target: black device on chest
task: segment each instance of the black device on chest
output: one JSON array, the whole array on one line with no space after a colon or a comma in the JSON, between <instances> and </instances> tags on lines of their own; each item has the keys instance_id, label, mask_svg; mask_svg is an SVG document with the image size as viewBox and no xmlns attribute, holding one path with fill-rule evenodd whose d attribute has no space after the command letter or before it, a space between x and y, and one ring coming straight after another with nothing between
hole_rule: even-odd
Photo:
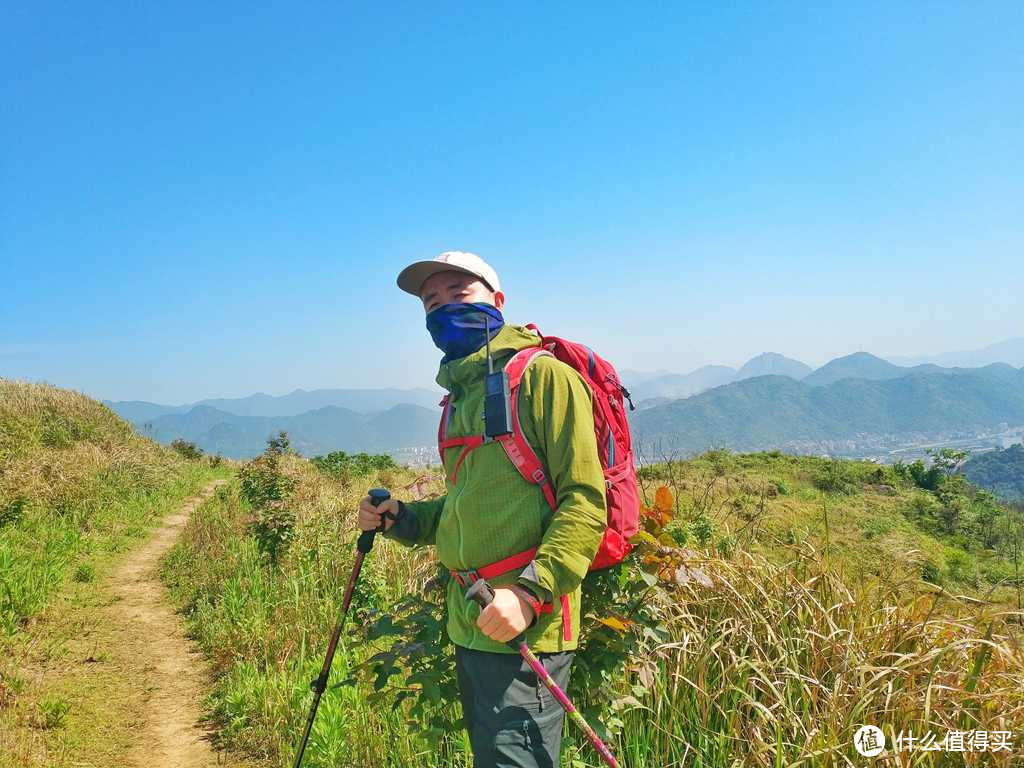
<instances>
[{"instance_id":1,"label":"black device on chest","mask_svg":"<svg viewBox=\"0 0 1024 768\"><path fill-rule=\"evenodd\" d=\"M504 370L495 372L490 352L489 339L489 320L485 317L486 354L488 371L485 377L484 420L484 436L489 439L513 433L508 376Z\"/></svg>"}]
</instances>

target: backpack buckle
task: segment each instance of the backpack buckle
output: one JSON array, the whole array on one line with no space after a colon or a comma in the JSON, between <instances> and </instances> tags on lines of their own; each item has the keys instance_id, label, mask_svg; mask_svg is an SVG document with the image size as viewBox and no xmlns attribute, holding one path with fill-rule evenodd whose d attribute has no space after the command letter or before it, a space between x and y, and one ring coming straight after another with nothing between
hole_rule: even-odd
<instances>
[{"instance_id":1,"label":"backpack buckle","mask_svg":"<svg viewBox=\"0 0 1024 768\"><path fill-rule=\"evenodd\" d=\"M546 476L542 468L536 468L532 474L531 477L536 484L541 485L547 482Z\"/></svg>"},{"instance_id":2,"label":"backpack buckle","mask_svg":"<svg viewBox=\"0 0 1024 768\"><path fill-rule=\"evenodd\" d=\"M469 569L460 571L454 570L450 571L451 575L462 588L466 588L477 581L481 577L476 569Z\"/></svg>"}]
</instances>

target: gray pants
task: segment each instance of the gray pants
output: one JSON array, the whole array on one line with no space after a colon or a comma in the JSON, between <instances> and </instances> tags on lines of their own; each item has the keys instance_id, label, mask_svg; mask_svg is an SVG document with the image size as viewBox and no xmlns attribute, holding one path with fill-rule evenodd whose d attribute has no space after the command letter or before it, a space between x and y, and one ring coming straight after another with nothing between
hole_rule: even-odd
<instances>
[{"instance_id":1,"label":"gray pants","mask_svg":"<svg viewBox=\"0 0 1024 768\"><path fill-rule=\"evenodd\" d=\"M519 655L475 651L456 646L456 665L463 711L474 755L474 768L558 768L564 711L533 671ZM574 651L537 655L546 670L563 690L567 688Z\"/></svg>"}]
</instances>

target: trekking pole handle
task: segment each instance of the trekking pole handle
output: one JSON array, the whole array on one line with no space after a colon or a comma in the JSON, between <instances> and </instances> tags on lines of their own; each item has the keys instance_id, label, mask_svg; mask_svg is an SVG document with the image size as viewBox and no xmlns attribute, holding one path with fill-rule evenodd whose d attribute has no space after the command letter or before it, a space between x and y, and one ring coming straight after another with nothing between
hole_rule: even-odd
<instances>
[{"instance_id":1,"label":"trekking pole handle","mask_svg":"<svg viewBox=\"0 0 1024 768\"><path fill-rule=\"evenodd\" d=\"M364 531L359 537L357 544L358 552L367 553L372 549L376 533L385 531L384 519L382 515L380 526L376 530ZM372 505L376 507L380 505L383 501L389 500L391 496L388 490L381 488L374 488L369 490L368 494Z\"/></svg>"},{"instance_id":2,"label":"trekking pole handle","mask_svg":"<svg viewBox=\"0 0 1024 768\"><path fill-rule=\"evenodd\" d=\"M465 594L466 599L476 602L482 611L493 601L495 594L494 590L488 582L484 579L480 578L471 585L467 590ZM522 633L515 638L506 642L506 645L515 650L520 651L520 643L525 643L525 633Z\"/></svg>"},{"instance_id":3,"label":"trekking pole handle","mask_svg":"<svg viewBox=\"0 0 1024 768\"><path fill-rule=\"evenodd\" d=\"M485 609L493 600L495 594L493 589L486 580L481 578L474 582L468 589L465 595L466 599L472 600L477 603L481 610Z\"/></svg>"}]
</instances>

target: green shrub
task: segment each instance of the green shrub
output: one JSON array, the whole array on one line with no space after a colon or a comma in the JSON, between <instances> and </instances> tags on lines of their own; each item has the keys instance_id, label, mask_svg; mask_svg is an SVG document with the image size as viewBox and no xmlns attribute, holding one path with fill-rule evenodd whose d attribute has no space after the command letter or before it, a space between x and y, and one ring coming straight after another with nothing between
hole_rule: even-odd
<instances>
[{"instance_id":1,"label":"green shrub","mask_svg":"<svg viewBox=\"0 0 1024 768\"><path fill-rule=\"evenodd\" d=\"M243 466L239 473L240 486L243 497L248 501L254 513L248 527L256 540L259 548L275 565L290 542L296 518L288 500L295 487L295 480L283 472L280 461L283 453L290 449L286 433L282 432L269 440L266 452Z\"/></svg>"},{"instance_id":2,"label":"green shrub","mask_svg":"<svg viewBox=\"0 0 1024 768\"><path fill-rule=\"evenodd\" d=\"M972 572L972 561L969 555L964 552L954 550L946 554L946 569L948 578L954 582L967 582L973 580L974 576Z\"/></svg>"},{"instance_id":3,"label":"green shrub","mask_svg":"<svg viewBox=\"0 0 1024 768\"><path fill-rule=\"evenodd\" d=\"M0 506L0 528L6 525L15 523L20 519L25 508L25 500L22 498L16 498Z\"/></svg>"},{"instance_id":4,"label":"green shrub","mask_svg":"<svg viewBox=\"0 0 1024 768\"><path fill-rule=\"evenodd\" d=\"M169 446L184 458L193 461L198 460L202 457L203 451L194 442L190 442L180 438L173 440Z\"/></svg>"},{"instance_id":5,"label":"green shrub","mask_svg":"<svg viewBox=\"0 0 1024 768\"><path fill-rule=\"evenodd\" d=\"M714 523L706 515L702 514L690 522L689 526L690 532L696 540L702 547L706 546L711 539L714 533Z\"/></svg>"},{"instance_id":6,"label":"green shrub","mask_svg":"<svg viewBox=\"0 0 1024 768\"><path fill-rule=\"evenodd\" d=\"M860 522L859 525L866 539L873 539L884 535L890 532L893 528L893 521L886 517L872 517Z\"/></svg>"},{"instance_id":7,"label":"green shrub","mask_svg":"<svg viewBox=\"0 0 1024 768\"><path fill-rule=\"evenodd\" d=\"M812 481L815 487L822 491L829 493L848 495L856 492L856 485L854 475L847 461L836 459L827 461L813 476Z\"/></svg>"},{"instance_id":8,"label":"green shrub","mask_svg":"<svg viewBox=\"0 0 1024 768\"><path fill-rule=\"evenodd\" d=\"M90 563L80 563L76 568L73 577L74 581L80 583L89 583L95 580L95 567Z\"/></svg>"},{"instance_id":9,"label":"green shrub","mask_svg":"<svg viewBox=\"0 0 1024 768\"><path fill-rule=\"evenodd\" d=\"M929 559L922 564L921 573L922 579L933 584L939 585L943 582L941 569L933 560Z\"/></svg>"},{"instance_id":10,"label":"green shrub","mask_svg":"<svg viewBox=\"0 0 1024 768\"><path fill-rule=\"evenodd\" d=\"M64 698L54 694L48 694L42 698L37 707L37 715L35 723L38 728L49 730L61 727L65 724L70 707L70 703Z\"/></svg>"},{"instance_id":11,"label":"green shrub","mask_svg":"<svg viewBox=\"0 0 1024 768\"><path fill-rule=\"evenodd\" d=\"M271 503L285 500L294 489L294 480L281 472L277 454L268 451L245 465L239 470L240 487L243 496L254 509L262 509Z\"/></svg>"},{"instance_id":12,"label":"green shrub","mask_svg":"<svg viewBox=\"0 0 1024 768\"><path fill-rule=\"evenodd\" d=\"M397 469L397 464L390 456L361 453L350 455L343 451L336 451L326 455L313 457L310 461L318 469L326 474L347 483L354 476L389 470Z\"/></svg>"}]
</instances>

